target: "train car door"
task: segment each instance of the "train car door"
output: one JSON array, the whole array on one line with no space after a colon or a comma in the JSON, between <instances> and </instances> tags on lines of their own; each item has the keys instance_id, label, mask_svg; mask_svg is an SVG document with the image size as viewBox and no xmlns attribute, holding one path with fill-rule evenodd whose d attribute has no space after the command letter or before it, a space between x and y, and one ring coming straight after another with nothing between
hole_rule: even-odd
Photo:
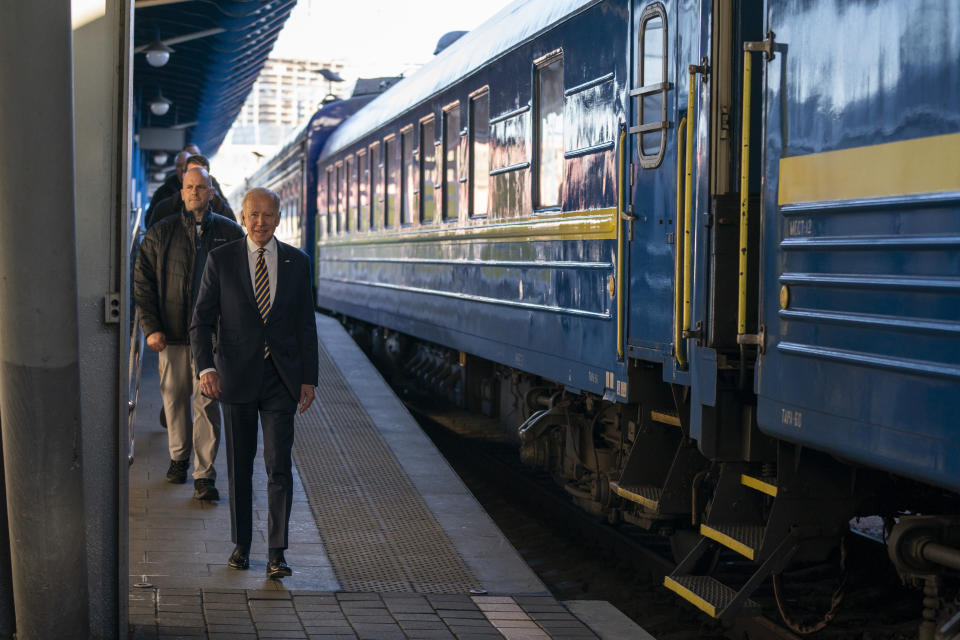
<instances>
[{"instance_id":1,"label":"train car door","mask_svg":"<svg viewBox=\"0 0 960 640\"><path fill-rule=\"evenodd\" d=\"M628 224L629 280L629 298L627 337L630 356L647 360L670 362L673 345L674 303L675 191L677 112L677 48L679 21L677 0L633 0L632 9L630 120L628 125L629 157L629 200L634 219Z\"/></svg>"},{"instance_id":2,"label":"train car door","mask_svg":"<svg viewBox=\"0 0 960 640\"><path fill-rule=\"evenodd\" d=\"M765 67L765 141L760 320L763 350L757 370L759 428L780 438L829 451L844 458L956 490L960 489L958 418L960 412L960 253L960 85L957 81L960 56L960 4L952 0L849 0L843 3L767 0L768 61L754 53L754 67Z\"/></svg>"}]
</instances>

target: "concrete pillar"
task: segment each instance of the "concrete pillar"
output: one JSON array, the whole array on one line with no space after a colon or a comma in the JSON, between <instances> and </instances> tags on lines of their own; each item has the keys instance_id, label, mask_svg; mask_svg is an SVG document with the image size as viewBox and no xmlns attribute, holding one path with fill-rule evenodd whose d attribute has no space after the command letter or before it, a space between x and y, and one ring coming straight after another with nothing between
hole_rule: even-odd
<instances>
[{"instance_id":1,"label":"concrete pillar","mask_svg":"<svg viewBox=\"0 0 960 640\"><path fill-rule=\"evenodd\" d=\"M74 158L73 153L71 7L70 2L5 2L0 27L0 180L0 407L17 633L19 640L89 637L89 628L81 455L80 400L78 353L76 233L74 221Z\"/></svg>"},{"instance_id":2,"label":"concrete pillar","mask_svg":"<svg viewBox=\"0 0 960 640\"><path fill-rule=\"evenodd\" d=\"M126 423L127 414L126 389L128 348L129 307L129 177L128 161L132 136L129 130L132 3L127 0L74 2L73 42L76 202L76 245L79 258L77 291L81 396L81 421L83 425L84 497L91 637L104 640L127 636L128 580L128 473ZM106 304L105 293L115 294L116 306Z\"/></svg>"}]
</instances>

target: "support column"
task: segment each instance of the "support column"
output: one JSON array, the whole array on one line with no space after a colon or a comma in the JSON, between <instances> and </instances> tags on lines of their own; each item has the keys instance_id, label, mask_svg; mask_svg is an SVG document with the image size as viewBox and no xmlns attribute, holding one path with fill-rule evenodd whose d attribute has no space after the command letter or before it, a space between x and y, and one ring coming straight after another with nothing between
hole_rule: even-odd
<instances>
[{"instance_id":1,"label":"support column","mask_svg":"<svg viewBox=\"0 0 960 640\"><path fill-rule=\"evenodd\" d=\"M74 170L73 166L71 4L67 2L5 2L0 28L0 135L0 404L17 635L22 640L89 636L88 599L85 553L78 352L76 233L74 219Z\"/></svg>"}]
</instances>

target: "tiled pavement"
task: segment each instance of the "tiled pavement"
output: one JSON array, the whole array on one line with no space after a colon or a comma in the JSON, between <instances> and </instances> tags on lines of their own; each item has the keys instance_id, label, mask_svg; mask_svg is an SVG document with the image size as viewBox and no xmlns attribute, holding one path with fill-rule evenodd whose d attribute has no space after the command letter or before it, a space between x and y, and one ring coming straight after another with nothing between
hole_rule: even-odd
<instances>
[{"instance_id":1,"label":"tiled pavement","mask_svg":"<svg viewBox=\"0 0 960 640\"><path fill-rule=\"evenodd\" d=\"M192 485L173 485L163 482L168 459L165 431L156 423L159 407L155 354L146 358L137 419L135 463L130 467L130 637L158 639L191 638L354 638L360 640L440 639L475 640L506 638L510 640L641 640L652 638L608 603L592 601L558 602L553 599L446 464L339 325L329 318L318 317L318 332L345 378L363 381L362 409L372 418L409 477L461 557L491 595L439 595L408 592L345 592L328 553L296 468L290 543L287 555L295 574L279 582L265 579L266 478L261 457L257 459L254 478L256 523L249 571L236 571L225 566L231 545L225 457L222 452L216 463L221 502L204 504L192 499ZM385 528L376 535L392 535Z\"/></svg>"},{"instance_id":2,"label":"tiled pavement","mask_svg":"<svg viewBox=\"0 0 960 640\"><path fill-rule=\"evenodd\" d=\"M510 640L596 640L598 636L559 602L548 596L491 596L354 593L341 592L251 591L224 589L167 589L158 597L154 591L144 591L131 600L131 622L137 625L132 638L181 638L237 639L270 638L403 640L408 639L491 640L503 638Z\"/></svg>"}]
</instances>

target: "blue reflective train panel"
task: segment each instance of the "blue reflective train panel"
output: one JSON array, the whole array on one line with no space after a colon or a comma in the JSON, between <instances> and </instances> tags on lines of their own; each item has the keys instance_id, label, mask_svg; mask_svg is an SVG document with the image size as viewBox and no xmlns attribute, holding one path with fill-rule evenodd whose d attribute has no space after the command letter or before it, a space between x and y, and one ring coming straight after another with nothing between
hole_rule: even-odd
<instances>
[{"instance_id":1,"label":"blue reflective train panel","mask_svg":"<svg viewBox=\"0 0 960 640\"><path fill-rule=\"evenodd\" d=\"M960 448L957 417L960 413L960 76L960 6L955 3L850 2L841 4L768 1L771 31L775 34L774 59L762 64L766 70L763 270L761 323L766 329L766 350L758 365L759 419L761 428L778 437L826 450L848 459L954 489L960 489Z\"/></svg>"}]
</instances>

